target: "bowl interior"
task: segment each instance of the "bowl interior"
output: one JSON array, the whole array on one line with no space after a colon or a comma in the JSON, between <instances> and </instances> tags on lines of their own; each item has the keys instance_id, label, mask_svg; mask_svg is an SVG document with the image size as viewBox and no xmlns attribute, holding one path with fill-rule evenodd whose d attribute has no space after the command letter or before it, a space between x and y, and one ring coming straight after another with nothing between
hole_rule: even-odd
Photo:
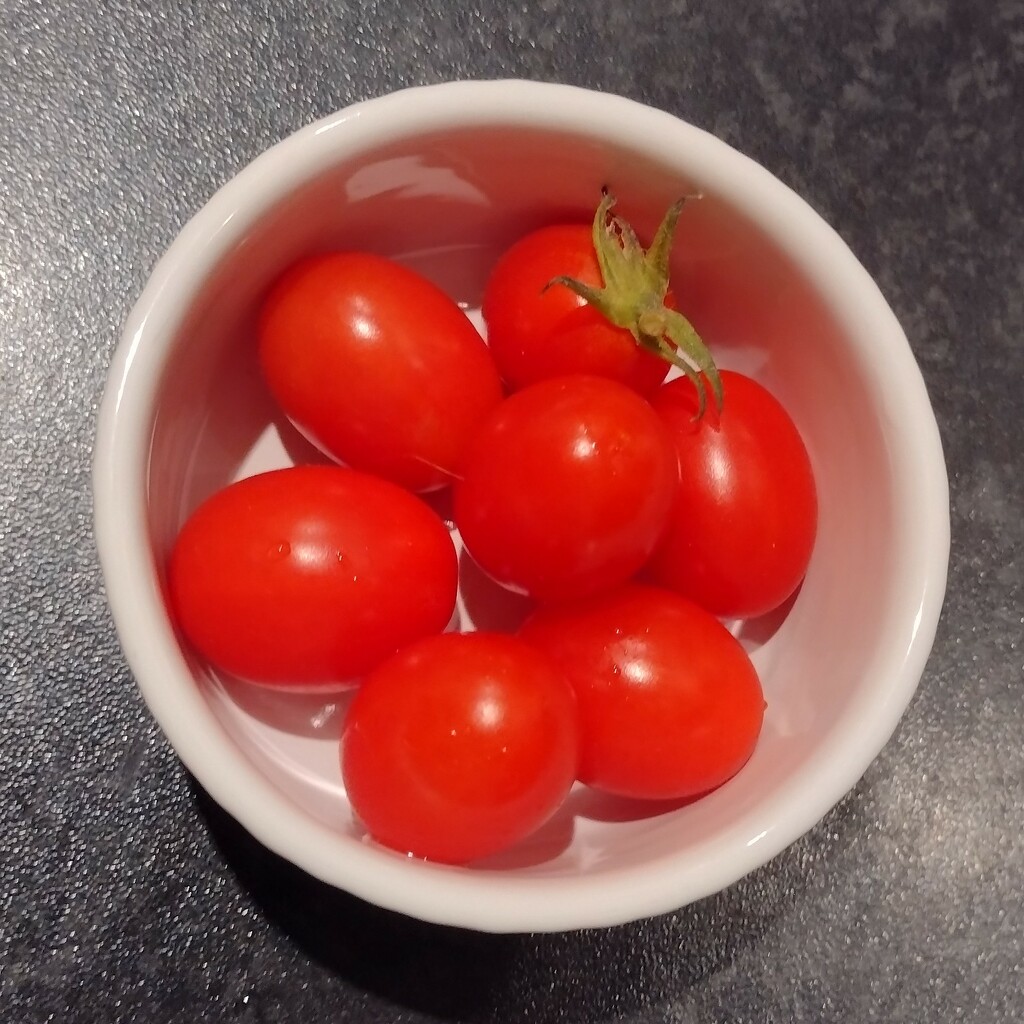
<instances>
[{"instance_id":1,"label":"bowl interior","mask_svg":"<svg viewBox=\"0 0 1024 1024\"><path fill-rule=\"evenodd\" d=\"M820 501L819 536L808 575L798 595L780 615L734 625L759 670L768 703L763 735L751 762L736 778L699 802L644 806L578 789L550 825L522 847L471 869L417 868L457 875L510 879L603 877L691 854L689 870L755 846L775 829L786 830L792 795L825 765L836 726L883 700L878 667L898 638L893 634L896 487L876 373L783 241L772 241L714 181L679 174L678 163L591 135L519 127L415 131L376 147L340 151L254 219L220 258L177 322L159 382L151 435L146 515L158 573L182 521L203 498L228 482L260 470L321 459L276 411L259 375L253 323L261 296L274 277L302 254L334 248L367 249L399 258L436 280L473 315L491 263L506 245L535 226L569 217L589 221L604 184L620 197L620 209L647 241L668 204L681 194L701 193L679 220L673 269L677 300L712 347L721 366L749 371L780 397L802 431L815 469ZM182 650L209 707L236 748L303 814L319 823L339 849L366 842L345 798L338 763L338 736L346 694L284 695L248 687L210 672ZM457 624L514 624L522 606L493 587L466 563Z\"/></svg>"}]
</instances>

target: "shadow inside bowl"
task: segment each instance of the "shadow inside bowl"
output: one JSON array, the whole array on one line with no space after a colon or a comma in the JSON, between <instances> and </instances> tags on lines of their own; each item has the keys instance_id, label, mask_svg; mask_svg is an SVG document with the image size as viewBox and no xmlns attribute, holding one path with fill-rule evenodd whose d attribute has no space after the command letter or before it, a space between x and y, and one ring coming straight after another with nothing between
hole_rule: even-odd
<instances>
[{"instance_id":1,"label":"shadow inside bowl","mask_svg":"<svg viewBox=\"0 0 1024 1024\"><path fill-rule=\"evenodd\" d=\"M282 732L298 737L317 738L340 735L345 714L355 692L355 687L307 692L298 692L254 685L219 673L218 680L221 689L242 715Z\"/></svg>"},{"instance_id":2,"label":"shadow inside bowl","mask_svg":"<svg viewBox=\"0 0 1024 1024\"><path fill-rule=\"evenodd\" d=\"M475 629L508 633L516 633L534 607L534 603L527 597L502 587L487 575L466 550L461 549L459 559L459 600L463 611Z\"/></svg>"},{"instance_id":3,"label":"shadow inside bowl","mask_svg":"<svg viewBox=\"0 0 1024 1024\"><path fill-rule=\"evenodd\" d=\"M802 586L798 586L792 595L777 608L761 616L737 621L731 630L747 651L752 653L769 642L782 627L796 602Z\"/></svg>"},{"instance_id":4,"label":"shadow inside bowl","mask_svg":"<svg viewBox=\"0 0 1024 1024\"><path fill-rule=\"evenodd\" d=\"M274 405L269 425L273 427L290 464L295 465L332 465L336 463L308 440Z\"/></svg>"},{"instance_id":5,"label":"shadow inside bowl","mask_svg":"<svg viewBox=\"0 0 1024 1024\"><path fill-rule=\"evenodd\" d=\"M511 848L475 862L470 869L476 871L500 871L513 870L541 865L564 853L571 846L575 830L575 813L572 803L567 800L544 825L526 839Z\"/></svg>"},{"instance_id":6,"label":"shadow inside bowl","mask_svg":"<svg viewBox=\"0 0 1024 1024\"><path fill-rule=\"evenodd\" d=\"M610 794L585 786L578 786L570 795L567 804L571 809L573 815L590 821L612 823L645 820L675 811L694 803L705 794L673 799L644 800Z\"/></svg>"}]
</instances>

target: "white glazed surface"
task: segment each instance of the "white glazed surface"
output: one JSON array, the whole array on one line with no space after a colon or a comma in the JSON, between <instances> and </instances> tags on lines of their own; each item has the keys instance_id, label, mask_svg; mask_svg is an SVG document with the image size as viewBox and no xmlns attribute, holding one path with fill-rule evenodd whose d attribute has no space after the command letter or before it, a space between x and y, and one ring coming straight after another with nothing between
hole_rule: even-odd
<instances>
[{"instance_id":1,"label":"white glazed surface","mask_svg":"<svg viewBox=\"0 0 1024 1024\"><path fill-rule=\"evenodd\" d=\"M492 931L541 931L614 924L675 908L727 886L802 835L853 786L890 735L915 690L933 639L943 595L949 542L947 485L939 437L924 387L903 333L877 288L841 240L805 203L763 169L699 129L629 101L567 87L523 82L481 82L413 89L356 106L304 129L259 158L212 198L163 257L124 329L101 412L95 459L96 532L109 598L122 644L146 701L183 761L216 800L267 846L322 879L381 905L430 920ZM289 696L255 690L208 674L178 642L163 605L161 567L179 525L201 499L233 478L318 457L276 412L256 371L253 314L267 283L301 253L332 247L371 249L401 258L433 277L469 308L476 306L491 259L510 241L540 223L569 216L587 220L605 183L622 199L622 210L646 236L679 194L701 192L680 221L673 271L678 301L712 345L721 364L757 375L790 409L808 444L820 491L819 537L806 581L785 617L737 626L759 669L769 706L761 741L748 767L720 790L689 806L647 808L577 789L551 824L523 847L469 869L430 865L383 850L365 840L346 803L338 767L337 738L345 695ZM503 601L467 567L460 622L517 616L516 600Z\"/></svg>"}]
</instances>

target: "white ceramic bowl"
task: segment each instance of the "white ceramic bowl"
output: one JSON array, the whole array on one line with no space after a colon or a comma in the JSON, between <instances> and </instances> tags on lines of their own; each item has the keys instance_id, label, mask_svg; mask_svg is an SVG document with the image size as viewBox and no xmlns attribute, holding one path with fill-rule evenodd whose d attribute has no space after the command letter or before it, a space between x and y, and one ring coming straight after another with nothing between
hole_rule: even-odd
<instances>
[{"instance_id":1,"label":"white ceramic bowl","mask_svg":"<svg viewBox=\"0 0 1024 1024\"><path fill-rule=\"evenodd\" d=\"M110 603L125 653L153 715L200 784L262 843L315 876L380 905L428 920L490 931L544 931L608 925L671 910L729 885L800 837L851 789L892 733L923 672L943 598L949 546L947 481L937 428L919 372L900 327L872 280L834 231L774 176L717 139L665 113L619 98L556 85L508 81L449 84L405 91L357 105L303 129L254 161L210 200L161 259L124 329L101 410L95 457L96 534ZM610 185L643 236L680 193L704 193L682 216L673 268L677 295L724 365L753 372L783 400L804 433L821 493L819 538L807 578L787 616L738 628L760 672L770 707L753 761L731 782L690 806L648 808L575 790L563 812L531 842L482 866L456 869L407 859L368 843L351 816L338 769L337 739L344 698L280 696L219 680L182 648L168 618L162 593L162 566L176 531L196 502L233 478L314 456L275 411L256 371L253 314L267 282L303 253L331 246L369 249L405 258L473 308L494 254L530 228L561 216L589 220L603 184Z\"/></svg>"}]
</instances>

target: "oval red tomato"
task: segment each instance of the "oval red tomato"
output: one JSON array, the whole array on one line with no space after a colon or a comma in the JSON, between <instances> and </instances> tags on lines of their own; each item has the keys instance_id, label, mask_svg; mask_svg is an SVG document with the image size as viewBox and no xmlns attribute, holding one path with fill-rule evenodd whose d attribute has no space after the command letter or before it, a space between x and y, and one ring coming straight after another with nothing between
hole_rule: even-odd
<instances>
[{"instance_id":1,"label":"oval red tomato","mask_svg":"<svg viewBox=\"0 0 1024 1024\"><path fill-rule=\"evenodd\" d=\"M616 326L569 288L559 285L547 286L556 276L569 276L595 288L601 288L602 278L593 243L593 228L588 224L562 224L539 229L516 242L500 258L486 284L482 309L487 328L488 342L503 378L515 389L544 379L575 373L592 374L612 378L640 392L649 394L664 380L670 364L640 347L628 329Z\"/></svg>"},{"instance_id":2,"label":"oval red tomato","mask_svg":"<svg viewBox=\"0 0 1024 1024\"><path fill-rule=\"evenodd\" d=\"M655 800L699 796L731 778L748 760L759 736L765 704L756 671L740 644L716 618L693 603L663 589L631 584L614 592L569 606L541 608L524 624L519 636L551 657L567 675L576 692L580 714L581 745L579 779L596 788L623 796Z\"/></svg>"},{"instance_id":3,"label":"oval red tomato","mask_svg":"<svg viewBox=\"0 0 1024 1024\"><path fill-rule=\"evenodd\" d=\"M453 863L473 861L505 849L539 828L561 804L575 779L578 750L578 730L574 694L567 680L542 654L513 637L489 633L447 634L421 641L396 655L370 675L356 694L348 712L342 740L342 771L350 802L372 837L386 846L432 860Z\"/></svg>"},{"instance_id":4,"label":"oval red tomato","mask_svg":"<svg viewBox=\"0 0 1024 1024\"><path fill-rule=\"evenodd\" d=\"M197 650L216 666L245 680L284 687L318 686L341 683L366 672L404 644L445 628L453 612L457 586L457 557L448 530L432 510L419 499L394 484L342 467L313 466L280 470L246 478L214 494L191 515L178 536L169 563L169 593L176 621Z\"/></svg>"},{"instance_id":5,"label":"oval red tomato","mask_svg":"<svg viewBox=\"0 0 1024 1024\"><path fill-rule=\"evenodd\" d=\"M577 376L542 381L508 397L482 426L464 461L463 477L454 488L454 515L467 549L480 566L499 583L545 601L579 597L621 584L642 567L662 533L678 486L678 465L670 436L648 403L622 384L598 377Z\"/></svg>"},{"instance_id":6,"label":"oval red tomato","mask_svg":"<svg viewBox=\"0 0 1024 1024\"><path fill-rule=\"evenodd\" d=\"M743 374L727 371L721 373L725 401L720 415L711 406L700 421L694 419L698 403L693 386L683 378L667 383L651 401L672 431L680 463L681 483L669 530L651 560L650 577L692 599L718 616L743 618L762 615L778 607L792 595L807 571L817 528L817 499L811 462L797 428L781 404L761 385Z\"/></svg>"},{"instance_id":7,"label":"oval red tomato","mask_svg":"<svg viewBox=\"0 0 1024 1024\"><path fill-rule=\"evenodd\" d=\"M449 483L457 471L466 444L485 415L498 403L502 395L499 375L485 344L461 310L443 291L413 271L378 255L345 252L310 257L294 265L272 288L263 305L259 326L259 353L264 376L279 405L301 432L332 458L422 492Z\"/></svg>"}]
</instances>

